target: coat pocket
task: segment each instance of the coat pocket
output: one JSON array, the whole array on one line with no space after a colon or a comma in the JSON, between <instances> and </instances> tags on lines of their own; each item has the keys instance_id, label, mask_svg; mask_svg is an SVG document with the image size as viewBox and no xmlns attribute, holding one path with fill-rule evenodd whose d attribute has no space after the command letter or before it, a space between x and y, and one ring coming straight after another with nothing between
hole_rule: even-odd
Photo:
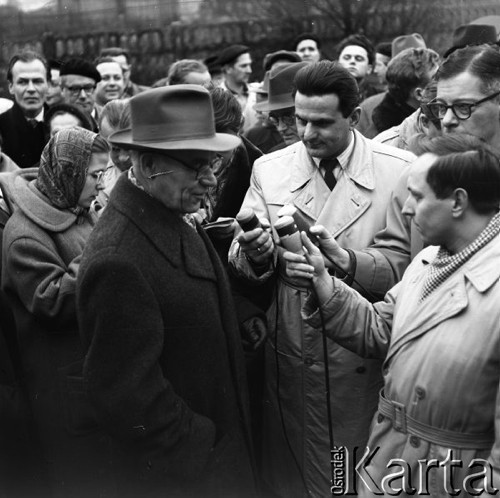
<instances>
[{"instance_id":1,"label":"coat pocket","mask_svg":"<svg viewBox=\"0 0 500 498\"><path fill-rule=\"evenodd\" d=\"M65 427L69 433L76 436L80 436L96 432L99 428L94 408L88 395L83 375L83 359L58 369L59 379L61 386L61 392L63 404Z\"/></svg>"}]
</instances>

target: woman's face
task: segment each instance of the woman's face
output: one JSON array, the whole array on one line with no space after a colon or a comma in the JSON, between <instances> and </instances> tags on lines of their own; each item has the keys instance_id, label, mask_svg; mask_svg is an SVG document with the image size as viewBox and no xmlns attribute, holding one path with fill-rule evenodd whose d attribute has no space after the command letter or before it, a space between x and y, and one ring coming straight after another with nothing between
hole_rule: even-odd
<instances>
[{"instance_id":1,"label":"woman's face","mask_svg":"<svg viewBox=\"0 0 500 498\"><path fill-rule=\"evenodd\" d=\"M105 117L102 121L100 131L101 136L105 138L108 142L110 147L110 154L109 156L114 165L122 171L128 170L132 165L131 157L129 152L125 149L116 146L109 142L108 137L114 132L119 130L113 129Z\"/></svg>"},{"instance_id":2,"label":"woman's face","mask_svg":"<svg viewBox=\"0 0 500 498\"><path fill-rule=\"evenodd\" d=\"M108 160L108 153L92 153L86 177L85 184L78 201L78 206L88 209L91 205L91 204L97 196L100 190L104 188L103 176Z\"/></svg>"}]
</instances>

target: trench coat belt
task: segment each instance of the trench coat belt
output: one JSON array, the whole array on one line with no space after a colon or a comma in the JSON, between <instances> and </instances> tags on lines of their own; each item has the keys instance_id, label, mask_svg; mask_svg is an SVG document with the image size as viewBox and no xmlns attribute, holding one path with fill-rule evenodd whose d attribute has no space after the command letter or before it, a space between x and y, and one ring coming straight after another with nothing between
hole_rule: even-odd
<instances>
[{"instance_id":1,"label":"trench coat belt","mask_svg":"<svg viewBox=\"0 0 500 498\"><path fill-rule=\"evenodd\" d=\"M380 414L390 419L394 429L400 432L411 434L431 443L439 445L448 448L477 449L489 449L493 446L494 440L494 432L478 434L462 433L434 427L418 421L410 416L406 414L406 408L404 404L387 399L384 395L383 390L380 391L378 410Z\"/></svg>"}]
</instances>

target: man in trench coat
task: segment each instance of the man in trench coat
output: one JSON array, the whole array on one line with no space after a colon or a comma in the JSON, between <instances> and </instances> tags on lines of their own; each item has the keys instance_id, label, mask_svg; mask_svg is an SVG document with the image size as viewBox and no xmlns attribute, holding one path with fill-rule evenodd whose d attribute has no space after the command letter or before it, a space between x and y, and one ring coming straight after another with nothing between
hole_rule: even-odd
<instances>
[{"instance_id":1,"label":"man in trench coat","mask_svg":"<svg viewBox=\"0 0 500 498\"><path fill-rule=\"evenodd\" d=\"M267 232L258 228L239 236L234 242L230 254L230 262L237 275L259 284L278 273L276 297L268 312L269 339L266 346L266 390L264 402L264 480L275 494L285 498L306 496L323 497L329 494L331 485L329 431L331 426L335 445L344 445L352 451L365 445L370 422L377 405L378 391L382 384L380 360L366 360L333 343L328 344L329 387L325 382L325 368L321 336L318 329L303 323L300 312L306 293L300 282L286 277L281 257L283 249L275 244ZM295 113L301 141L281 150L263 157L255 162L250 186L242 207L253 209L259 218L267 218L274 227L280 208L292 203L309 222L323 224L342 246L353 249L362 249L372 244L374 235L385 226L387 205L400 174L414 157L410 153L370 141L354 130L359 114L357 84L348 71L327 60L305 66L296 75ZM369 289L384 293L393 285L392 281L374 281ZM325 392L330 390L332 414L328 416ZM366 272L372 272L373 263L370 258L366 258ZM350 272L354 272L354 259Z\"/></svg>"}]
</instances>

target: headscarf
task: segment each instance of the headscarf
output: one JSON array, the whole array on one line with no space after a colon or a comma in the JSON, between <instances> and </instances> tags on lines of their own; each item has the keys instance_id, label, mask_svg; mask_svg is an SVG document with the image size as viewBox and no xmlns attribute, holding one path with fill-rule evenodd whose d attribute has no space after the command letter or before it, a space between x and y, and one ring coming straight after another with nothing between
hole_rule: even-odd
<instances>
[{"instance_id":1,"label":"headscarf","mask_svg":"<svg viewBox=\"0 0 500 498\"><path fill-rule=\"evenodd\" d=\"M95 141L100 138L97 134L83 128L75 127L61 130L52 137L45 147L42 153L38 175L35 185L50 201L54 206L60 209L69 209L77 215L81 214L82 209L77 204L86 182L86 177Z\"/></svg>"}]
</instances>

